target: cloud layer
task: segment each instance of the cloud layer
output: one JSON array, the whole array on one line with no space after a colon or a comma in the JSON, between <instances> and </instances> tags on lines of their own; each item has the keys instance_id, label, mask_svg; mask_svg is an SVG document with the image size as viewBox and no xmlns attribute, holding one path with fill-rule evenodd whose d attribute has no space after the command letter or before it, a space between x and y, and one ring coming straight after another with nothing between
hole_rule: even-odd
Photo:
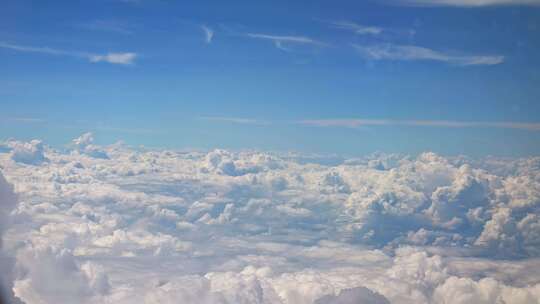
<instances>
[{"instance_id":1,"label":"cloud layer","mask_svg":"<svg viewBox=\"0 0 540 304\"><path fill-rule=\"evenodd\" d=\"M429 152L416 156L376 154L359 158L343 159L330 165L317 156L257 152L137 150L117 144L105 147L94 145L92 133L74 139L68 150L59 151L40 143L39 153L24 153L25 157L13 157L21 147L32 152L39 141L29 143L12 141L0 153L0 166L19 197L18 205L11 203L3 214L11 224L4 234L4 253L16 261L12 292L25 303L261 303L301 304L326 303L540 303L540 279L540 260L540 158L517 159L443 157Z\"/></svg>"}]
</instances>

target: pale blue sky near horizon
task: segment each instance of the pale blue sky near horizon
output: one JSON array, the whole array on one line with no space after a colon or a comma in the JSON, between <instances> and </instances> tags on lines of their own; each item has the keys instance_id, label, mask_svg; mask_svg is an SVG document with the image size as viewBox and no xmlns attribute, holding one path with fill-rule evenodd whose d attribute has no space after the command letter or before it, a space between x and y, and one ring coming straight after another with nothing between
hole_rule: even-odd
<instances>
[{"instance_id":1,"label":"pale blue sky near horizon","mask_svg":"<svg viewBox=\"0 0 540 304\"><path fill-rule=\"evenodd\" d=\"M488 1L436 0L310 1L160 1L142 0L56 1L52 2L4 0L0 11L0 139L41 139L54 146L61 146L84 131L93 131L98 143L111 143L120 139L131 145L171 148L212 148L255 149L357 155L376 151L406 153L432 151L446 155L464 154L474 156L491 155L512 156L539 155L540 146L540 4L535 0L503 1L495 5Z\"/></svg>"}]
</instances>

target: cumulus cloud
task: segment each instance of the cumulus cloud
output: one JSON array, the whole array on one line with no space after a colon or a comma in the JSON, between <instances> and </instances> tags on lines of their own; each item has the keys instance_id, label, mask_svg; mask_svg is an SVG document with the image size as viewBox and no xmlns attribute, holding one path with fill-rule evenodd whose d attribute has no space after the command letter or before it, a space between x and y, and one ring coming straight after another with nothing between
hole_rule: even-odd
<instances>
[{"instance_id":1,"label":"cumulus cloud","mask_svg":"<svg viewBox=\"0 0 540 304\"><path fill-rule=\"evenodd\" d=\"M436 61L463 66L496 65L504 62L504 56L496 55L456 55L418 46L408 45L380 44L367 46L363 45L353 44L354 47L362 57L371 60L409 61Z\"/></svg>"},{"instance_id":2,"label":"cumulus cloud","mask_svg":"<svg viewBox=\"0 0 540 304\"><path fill-rule=\"evenodd\" d=\"M79 137L73 140L72 142L74 146L79 153L88 155L93 157L100 158L108 158L107 153L95 145L93 145L94 138L92 133L88 132L83 134Z\"/></svg>"},{"instance_id":3,"label":"cumulus cloud","mask_svg":"<svg viewBox=\"0 0 540 304\"><path fill-rule=\"evenodd\" d=\"M82 303L99 302L100 296L106 294L109 289L109 284L107 276L102 273L99 268L90 262L82 264L76 260L72 253L67 249L59 249L54 247L46 246L47 247L28 248L20 253L18 257L18 262L25 271L24 279L17 280L13 288L14 294L25 303Z\"/></svg>"},{"instance_id":4,"label":"cumulus cloud","mask_svg":"<svg viewBox=\"0 0 540 304\"><path fill-rule=\"evenodd\" d=\"M44 154L44 147L42 141L38 140L33 140L29 142L24 142L12 141L7 144L11 149L11 159L17 162L27 164L38 165L47 160Z\"/></svg>"},{"instance_id":5,"label":"cumulus cloud","mask_svg":"<svg viewBox=\"0 0 540 304\"><path fill-rule=\"evenodd\" d=\"M2 228L5 252L14 258L9 265L17 264L12 277L15 296L27 303L178 303L231 303L296 304L365 302L382 303L538 303L540 283L539 265L540 219L540 159L534 157L518 159L447 157L427 152L417 156L377 154L328 162L297 154L218 150L206 151L138 150L121 145L99 146L90 132L72 140L67 150L44 149L47 160L30 165L13 159L12 149L0 151L0 165L13 187L0 180L3 203L7 193L9 208L2 209L0 225L9 213L9 229ZM11 141L11 146L33 147L37 144ZM15 205L13 191L20 197Z\"/></svg>"}]
</instances>

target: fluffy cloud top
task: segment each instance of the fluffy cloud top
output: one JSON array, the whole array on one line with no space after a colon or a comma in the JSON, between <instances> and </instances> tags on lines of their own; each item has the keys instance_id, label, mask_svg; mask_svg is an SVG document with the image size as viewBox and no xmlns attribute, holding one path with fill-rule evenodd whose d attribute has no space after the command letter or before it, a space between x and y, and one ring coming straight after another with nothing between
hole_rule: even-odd
<instances>
[{"instance_id":1,"label":"fluffy cloud top","mask_svg":"<svg viewBox=\"0 0 540 304\"><path fill-rule=\"evenodd\" d=\"M0 165L21 200L19 204L10 203L10 229L5 231L5 255L17 260L12 292L25 303L134 303L240 303L373 303L540 303L540 274L532 269L540 268L540 158L506 159L445 158L432 153L424 153L416 157L378 154L354 159L326 159L301 155L217 150L206 152L180 152L164 150L141 151L118 145L102 147L94 144L92 134L87 133L73 141L71 152L44 148L37 154L48 161L35 162L30 166L14 155L15 147L23 147L32 152L37 143L10 142L11 151L0 152Z\"/></svg>"},{"instance_id":2,"label":"fluffy cloud top","mask_svg":"<svg viewBox=\"0 0 540 304\"><path fill-rule=\"evenodd\" d=\"M29 142L22 142L12 141L7 144L11 149L11 157L14 161L23 163L28 164L38 165L47 160L44 155L44 147L42 142L38 140L33 140Z\"/></svg>"}]
</instances>

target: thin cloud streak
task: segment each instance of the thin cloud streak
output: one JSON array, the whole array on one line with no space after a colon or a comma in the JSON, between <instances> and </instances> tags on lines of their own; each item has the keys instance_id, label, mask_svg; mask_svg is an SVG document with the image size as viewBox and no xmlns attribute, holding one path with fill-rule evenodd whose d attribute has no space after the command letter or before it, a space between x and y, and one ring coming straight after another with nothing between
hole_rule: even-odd
<instances>
[{"instance_id":1,"label":"thin cloud streak","mask_svg":"<svg viewBox=\"0 0 540 304\"><path fill-rule=\"evenodd\" d=\"M426 127L466 128L492 128L515 129L534 131L540 131L540 123L503 122L491 122L469 121L436 120L400 120L378 119L323 119L319 120L307 120L297 121L298 124L321 127L337 127L356 128L366 126L403 126Z\"/></svg>"},{"instance_id":2,"label":"thin cloud streak","mask_svg":"<svg viewBox=\"0 0 540 304\"><path fill-rule=\"evenodd\" d=\"M211 43L214 36L214 30L205 25L201 25L201 29L203 30L205 37L205 41L208 45L209 44Z\"/></svg>"},{"instance_id":3,"label":"thin cloud streak","mask_svg":"<svg viewBox=\"0 0 540 304\"><path fill-rule=\"evenodd\" d=\"M335 28L350 31L356 34L361 35L378 35L382 33L383 32L383 28L374 26L368 26L362 25L349 21L337 21L335 22L330 22L331 25Z\"/></svg>"},{"instance_id":4,"label":"thin cloud streak","mask_svg":"<svg viewBox=\"0 0 540 304\"><path fill-rule=\"evenodd\" d=\"M125 35L132 35L133 31L129 29L126 23L113 20L94 20L94 21L80 25L80 27L87 30L107 32L120 34Z\"/></svg>"},{"instance_id":5,"label":"thin cloud streak","mask_svg":"<svg viewBox=\"0 0 540 304\"><path fill-rule=\"evenodd\" d=\"M267 40L273 42L276 48L287 51L289 50L283 45L288 43L291 44L297 44L318 46L320 47L327 46L327 44L317 40L308 37L302 36L285 36L273 35L254 33L247 33L246 36L250 38Z\"/></svg>"},{"instance_id":6,"label":"thin cloud streak","mask_svg":"<svg viewBox=\"0 0 540 304\"><path fill-rule=\"evenodd\" d=\"M461 66L492 65L500 64L504 62L504 56L496 55L457 55L449 54L423 47L408 45L404 45L382 44L366 46L355 44L353 46L362 57L371 60L413 61L435 61L444 62Z\"/></svg>"},{"instance_id":7,"label":"thin cloud streak","mask_svg":"<svg viewBox=\"0 0 540 304\"><path fill-rule=\"evenodd\" d=\"M386 2L394 4L412 6L442 6L465 7L474 7L497 6L540 6L540 0L396 0L394 1L386 1Z\"/></svg>"},{"instance_id":8,"label":"thin cloud streak","mask_svg":"<svg viewBox=\"0 0 540 304\"><path fill-rule=\"evenodd\" d=\"M199 117L199 119L208 121L221 122L232 123L236 124L257 125L268 125L272 124L268 121L255 119L248 118L228 117L226 117L201 116L203 117Z\"/></svg>"},{"instance_id":9,"label":"thin cloud streak","mask_svg":"<svg viewBox=\"0 0 540 304\"><path fill-rule=\"evenodd\" d=\"M25 46L7 43L0 41L0 48L8 49L20 52L37 53L60 56L66 56L86 59L94 63L101 62L105 62L113 64L129 65L134 63L134 61L138 54L129 52L127 53L118 53L96 54L85 52L69 51L57 49L46 47L39 47Z\"/></svg>"},{"instance_id":10,"label":"thin cloud streak","mask_svg":"<svg viewBox=\"0 0 540 304\"><path fill-rule=\"evenodd\" d=\"M0 118L0 121L10 122L23 123L42 123L46 121L44 119L27 117L6 117L4 118Z\"/></svg>"}]
</instances>

